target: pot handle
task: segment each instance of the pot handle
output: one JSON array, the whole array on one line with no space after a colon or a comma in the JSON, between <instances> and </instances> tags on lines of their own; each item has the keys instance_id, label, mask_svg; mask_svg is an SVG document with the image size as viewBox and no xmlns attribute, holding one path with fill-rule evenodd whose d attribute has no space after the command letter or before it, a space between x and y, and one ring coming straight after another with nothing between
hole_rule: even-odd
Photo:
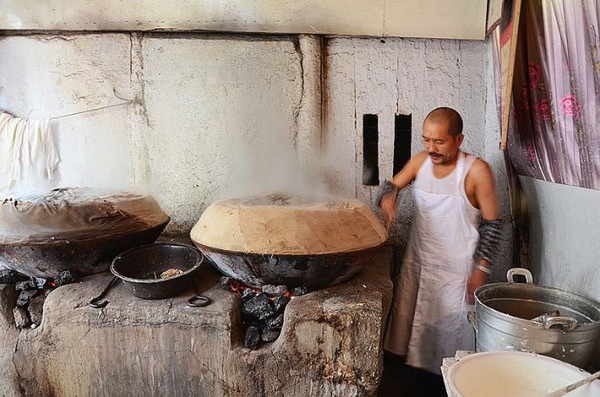
<instances>
[{"instance_id":1,"label":"pot handle","mask_svg":"<svg viewBox=\"0 0 600 397\"><path fill-rule=\"evenodd\" d=\"M512 268L507 271L507 278L508 282L515 282L514 277L516 275L520 275L525 277L527 285L528 284L532 284L533 282L533 277L530 271L524 268Z\"/></svg>"},{"instance_id":2,"label":"pot handle","mask_svg":"<svg viewBox=\"0 0 600 397\"><path fill-rule=\"evenodd\" d=\"M468 321L472 326L475 332L476 334L477 332L477 317L475 312L473 311L468 311L467 316Z\"/></svg>"},{"instance_id":3,"label":"pot handle","mask_svg":"<svg viewBox=\"0 0 600 397\"><path fill-rule=\"evenodd\" d=\"M552 317L547 317L543 319L542 324L546 330L556 325L560 325L562 329L566 331L570 331L574 329L578 324L577 320L571 317L561 316L556 316Z\"/></svg>"}]
</instances>

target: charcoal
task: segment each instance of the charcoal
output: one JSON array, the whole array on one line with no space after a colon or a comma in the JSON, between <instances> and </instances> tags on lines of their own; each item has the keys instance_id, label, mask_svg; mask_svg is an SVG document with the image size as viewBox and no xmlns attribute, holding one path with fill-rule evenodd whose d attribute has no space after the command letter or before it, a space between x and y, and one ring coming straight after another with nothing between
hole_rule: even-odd
<instances>
[{"instance_id":1,"label":"charcoal","mask_svg":"<svg viewBox=\"0 0 600 397\"><path fill-rule=\"evenodd\" d=\"M38 277L32 277L32 280L34 284L36 289L44 289L49 287L47 279Z\"/></svg>"},{"instance_id":2,"label":"charcoal","mask_svg":"<svg viewBox=\"0 0 600 397\"><path fill-rule=\"evenodd\" d=\"M14 288L18 291L20 291L37 290L37 286L35 282L36 281L29 279L31 280L21 281L16 283Z\"/></svg>"},{"instance_id":3,"label":"charcoal","mask_svg":"<svg viewBox=\"0 0 600 397\"><path fill-rule=\"evenodd\" d=\"M230 284L232 279L231 278L226 276L222 276L219 280L219 286L224 290L230 291L229 290Z\"/></svg>"},{"instance_id":4,"label":"charcoal","mask_svg":"<svg viewBox=\"0 0 600 397\"><path fill-rule=\"evenodd\" d=\"M20 307L15 307L13 310L13 314L15 322L15 325L19 328L23 328L28 327L31 323L28 312L24 308Z\"/></svg>"},{"instance_id":5,"label":"charcoal","mask_svg":"<svg viewBox=\"0 0 600 397\"><path fill-rule=\"evenodd\" d=\"M257 296L259 293L250 288L246 288L242 293L241 297L243 302L246 302L251 299Z\"/></svg>"},{"instance_id":6,"label":"charcoal","mask_svg":"<svg viewBox=\"0 0 600 397\"><path fill-rule=\"evenodd\" d=\"M270 330L263 332L261 335L261 339L265 342L269 343L275 341L278 337L280 333L280 331L278 330Z\"/></svg>"},{"instance_id":7,"label":"charcoal","mask_svg":"<svg viewBox=\"0 0 600 397\"><path fill-rule=\"evenodd\" d=\"M289 303L290 299L290 298L284 295L283 296L279 296L273 299L272 303L274 310L276 314L283 313L285 306Z\"/></svg>"},{"instance_id":8,"label":"charcoal","mask_svg":"<svg viewBox=\"0 0 600 397\"><path fill-rule=\"evenodd\" d=\"M17 305L18 307L22 307L26 306L29 302L38 292L37 290L28 290L24 291L21 291L17 300Z\"/></svg>"},{"instance_id":9,"label":"charcoal","mask_svg":"<svg viewBox=\"0 0 600 397\"><path fill-rule=\"evenodd\" d=\"M54 283L55 283L57 288L58 287L75 282L78 278L77 275L68 270L64 270L54 279Z\"/></svg>"},{"instance_id":10,"label":"charcoal","mask_svg":"<svg viewBox=\"0 0 600 397\"><path fill-rule=\"evenodd\" d=\"M288 292L288 288L284 285L264 285L262 288L262 292L265 293L270 296L275 297L276 297L284 295Z\"/></svg>"},{"instance_id":11,"label":"charcoal","mask_svg":"<svg viewBox=\"0 0 600 397\"><path fill-rule=\"evenodd\" d=\"M280 315L268 318L266 321L266 329L269 330L279 330L282 328L284 320L284 316L285 315L281 314Z\"/></svg>"},{"instance_id":12,"label":"charcoal","mask_svg":"<svg viewBox=\"0 0 600 397\"><path fill-rule=\"evenodd\" d=\"M274 314L274 310L270 303L268 298L266 294L262 293L257 293L256 295L248 300L242 304L242 316L248 316L255 319L262 320L266 319Z\"/></svg>"},{"instance_id":13,"label":"charcoal","mask_svg":"<svg viewBox=\"0 0 600 397\"><path fill-rule=\"evenodd\" d=\"M260 332L257 328L253 326L249 326L246 330L244 341L244 346L250 349L254 350L257 348L261 338L260 333Z\"/></svg>"},{"instance_id":14,"label":"charcoal","mask_svg":"<svg viewBox=\"0 0 600 397\"><path fill-rule=\"evenodd\" d=\"M17 272L13 270L9 269L1 269L0 272L0 284L15 284L20 281L26 280L25 276L24 276Z\"/></svg>"},{"instance_id":15,"label":"charcoal","mask_svg":"<svg viewBox=\"0 0 600 397\"><path fill-rule=\"evenodd\" d=\"M293 296L299 296L304 295L308 293L308 289L305 287L296 287L292 289L291 294Z\"/></svg>"},{"instance_id":16,"label":"charcoal","mask_svg":"<svg viewBox=\"0 0 600 397\"><path fill-rule=\"evenodd\" d=\"M43 295L38 295L31 300L27 308L31 322L32 323L37 325L41 324L42 317L42 313L45 296Z\"/></svg>"},{"instance_id":17,"label":"charcoal","mask_svg":"<svg viewBox=\"0 0 600 397\"><path fill-rule=\"evenodd\" d=\"M259 332L260 333L264 332L266 328L266 323L263 321L254 320L250 320L246 322L246 328L251 326L257 328Z\"/></svg>"}]
</instances>

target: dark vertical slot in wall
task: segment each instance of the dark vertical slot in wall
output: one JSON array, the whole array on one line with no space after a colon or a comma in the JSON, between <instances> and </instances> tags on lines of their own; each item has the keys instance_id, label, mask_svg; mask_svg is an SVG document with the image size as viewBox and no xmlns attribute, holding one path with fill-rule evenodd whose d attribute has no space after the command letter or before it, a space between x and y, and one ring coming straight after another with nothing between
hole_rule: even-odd
<instances>
[{"instance_id":1,"label":"dark vertical slot in wall","mask_svg":"<svg viewBox=\"0 0 600 397\"><path fill-rule=\"evenodd\" d=\"M408 161L411 155L411 135L412 115L395 115L394 155L393 162L393 173L394 175L400 171Z\"/></svg>"},{"instance_id":2,"label":"dark vertical slot in wall","mask_svg":"<svg viewBox=\"0 0 600 397\"><path fill-rule=\"evenodd\" d=\"M379 185L378 146L378 116L371 114L364 114L363 119L363 185L375 186Z\"/></svg>"}]
</instances>

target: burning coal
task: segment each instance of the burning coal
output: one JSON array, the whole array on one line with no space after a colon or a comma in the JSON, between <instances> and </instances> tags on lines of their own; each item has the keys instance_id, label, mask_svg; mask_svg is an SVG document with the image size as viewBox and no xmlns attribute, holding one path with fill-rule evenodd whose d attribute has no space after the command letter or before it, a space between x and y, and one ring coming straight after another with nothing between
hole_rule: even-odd
<instances>
[{"instance_id":1,"label":"burning coal","mask_svg":"<svg viewBox=\"0 0 600 397\"><path fill-rule=\"evenodd\" d=\"M75 282L78 278L75 274L67 270L61 272L57 277L53 278L29 277L10 269L2 269L0 272L0 284L13 284L15 289L19 293L13 313L15 324L18 328L35 327L41 324L43 305L44 301L48 293L58 287Z\"/></svg>"},{"instance_id":2,"label":"burning coal","mask_svg":"<svg viewBox=\"0 0 600 397\"><path fill-rule=\"evenodd\" d=\"M307 288L301 287L297 287L290 290L286 285L265 285L261 288L255 288L228 277L222 277L220 281L221 288L239 294L242 300L242 321L245 329L244 346L253 350L258 348L264 343L269 343L273 342L278 338L283 326L284 318L284 311L286 306L294 297L306 294L308 292Z\"/></svg>"}]
</instances>

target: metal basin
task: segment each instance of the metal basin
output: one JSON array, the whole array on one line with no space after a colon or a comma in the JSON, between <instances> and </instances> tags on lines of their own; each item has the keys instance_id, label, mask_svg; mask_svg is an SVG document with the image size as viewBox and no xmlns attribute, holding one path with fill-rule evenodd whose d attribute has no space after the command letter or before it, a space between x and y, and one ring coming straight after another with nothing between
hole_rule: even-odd
<instances>
[{"instance_id":1,"label":"metal basin","mask_svg":"<svg viewBox=\"0 0 600 397\"><path fill-rule=\"evenodd\" d=\"M202 263L204 256L195 248L188 245L173 243L156 243L135 248L118 255L111 264L111 272L117 277L121 279L128 290L132 295L144 299L162 299L172 297L180 294L191 287L194 275ZM176 269L182 271L178 275L167 278L160 278L160 274L170 269Z\"/></svg>"},{"instance_id":2,"label":"metal basin","mask_svg":"<svg viewBox=\"0 0 600 397\"><path fill-rule=\"evenodd\" d=\"M515 350L543 354L583 368L588 365L600 332L600 305L584 297L555 288L533 285L531 275L526 269L510 269L508 276L510 282L515 274L524 274L528 280L527 284L513 282L488 284L480 287L475 291L476 310L470 319L476 330L478 352L505 350ZM560 316L545 316L544 314L558 309ZM531 320L542 315L543 320L537 321Z\"/></svg>"}]
</instances>

